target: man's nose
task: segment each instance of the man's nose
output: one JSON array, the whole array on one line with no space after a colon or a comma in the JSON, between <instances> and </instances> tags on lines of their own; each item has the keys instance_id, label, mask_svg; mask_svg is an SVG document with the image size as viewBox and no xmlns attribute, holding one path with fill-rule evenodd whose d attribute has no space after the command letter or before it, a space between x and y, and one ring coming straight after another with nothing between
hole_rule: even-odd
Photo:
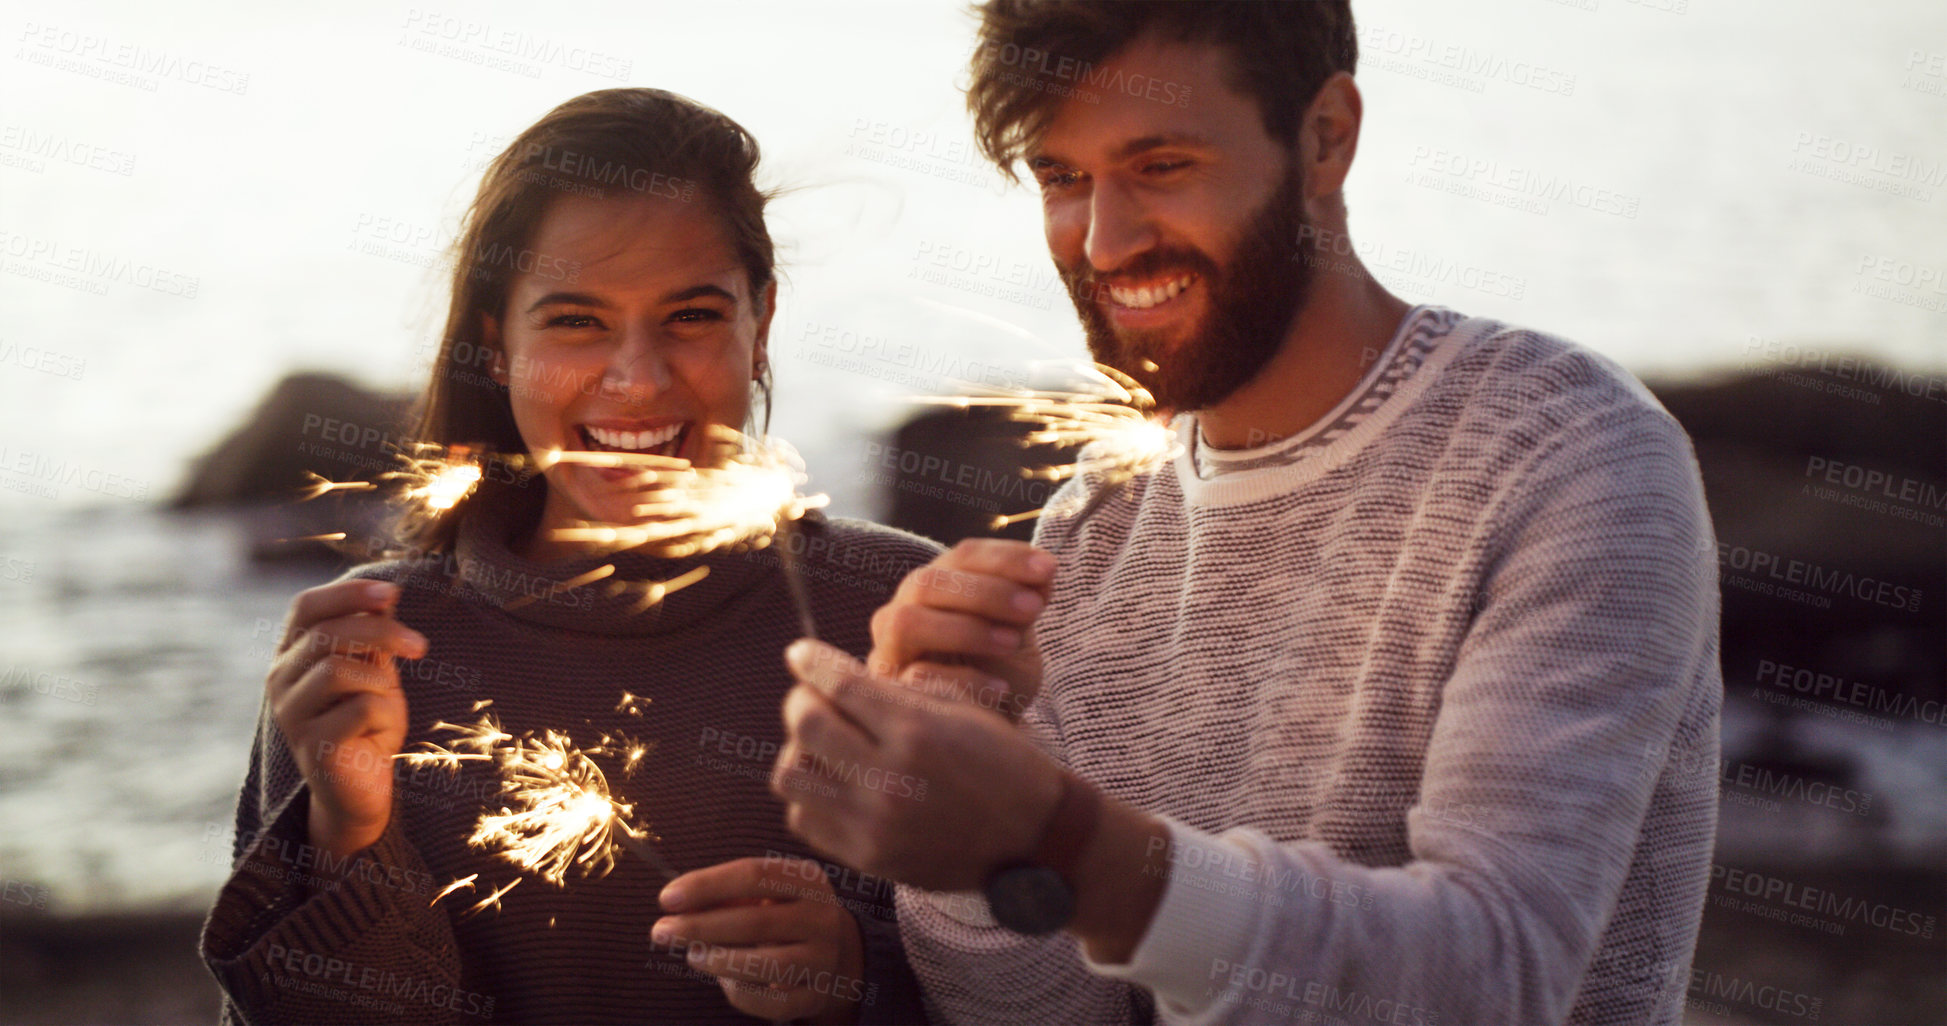
<instances>
[{"instance_id":1,"label":"man's nose","mask_svg":"<svg viewBox=\"0 0 1947 1026\"><path fill-rule=\"evenodd\" d=\"M1111 181L1097 181L1090 197L1089 220L1084 252L1096 272L1108 272L1123 266L1136 255L1155 246L1155 234L1145 209L1126 189Z\"/></svg>"}]
</instances>

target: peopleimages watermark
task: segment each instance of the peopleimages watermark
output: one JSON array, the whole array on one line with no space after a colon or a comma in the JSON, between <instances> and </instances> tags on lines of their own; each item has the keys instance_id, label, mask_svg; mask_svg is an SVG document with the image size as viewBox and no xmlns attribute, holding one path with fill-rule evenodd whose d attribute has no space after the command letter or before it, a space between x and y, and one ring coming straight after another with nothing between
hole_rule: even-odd
<instances>
[{"instance_id":1,"label":"peopleimages watermark","mask_svg":"<svg viewBox=\"0 0 1947 1026\"><path fill-rule=\"evenodd\" d=\"M978 295L1045 310L1052 309L1054 292L1063 288L1059 274L1051 267L1029 260L1007 260L990 253L978 252L955 244L920 240L907 277Z\"/></svg>"},{"instance_id":2,"label":"peopleimages watermark","mask_svg":"<svg viewBox=\"0 0 1947 1026\"><path fill-rule=\"evenodd\" d=\"M1747 590L1803 601L1804 596L1819 600L1825 596L1810 594L1806 589L1831 595L1842 595L1896 610L1917 613L1923 596L1923 590L1869 576L1719 541L1716 546L1721 570L1737 572L1724 574L1724 583ZM1806 604L1829 608L1830 602L1827 598L1823 604L1811 601Z\"/></svg>"},{"instance_id":3,"label":"peopleimages watermark","mask_svg":"<svg viewBox=\"0 0 1947 1026\"><path fill-rule=\"evenodd\" d=\"M1947 379L1941 375L1901 370L1862 356L1842 354L1826 348L1758 336L1749 336L1743 348L1745 369L1818 390L1848 395L1878 404L1879 395L1855 389L1849 393L1831 383L1787 374L1791 371L1812 370L1837 379L1885 392L1896 392L1947 404Z\"/></svg>"},{"instance_id":4,"label":"peopleimages watermark","mask_svg":"<svg viewBox=\"0 0 1947 1026\"><path fill-rule=\"evenodd\" d=\"M855 120L843 154L897 169L910 171L946 181L973 186L998 196L1006 191L1007 183L998 170L979 153L970 139L958 136L946 137L930 130L910 128L888 120L859 117Z\"/></svg>"},{"instance_id":5,"label":"peopleimages watermark","mask_svg":"<svg viewBox=\"0 0 1947 1026\"><path fill-rule=\"evenodd\" d=\"M54 132L37 131L17 124L8 124L0 128L0 163L42 174L48 162L90 169L126 177L133 174L136 155Z\"/></svg>"},{"instance_id":6,"label":"peopleimages watermark","mask_svg":"<svg viewBox=\"0 0 1947 1026\"><path fill-rule=\"evenodd\" d=\"M1801 494L1935 527L1947 525L1947 485L1819 456L1809 456L1804 474L1809 481L1801 487Z\"/></svg>"},{"instance_id":7,"label":"peopleimages watermark","mask_svg":"<svg viewBox=\"0 0 1947 1026\"><path fill-rule=\"evenodd\" d=\"M35 671L19 666L13 666L0 676L0 687L18 688L22 690L82 705L93 706L98 703L99 684L86 682L51 671Z\"/></svg>"},{"instance_id":8,"label":"peopleimages watermark","mask_svg":"<svg viewBox=\"0 0 1947 1026\"><path fill-rule=\"evenodd\" d=\"M0 229L0 253L6 257L5 270L9 273L105 295L111 284L122 283L168 295L188 299L196 297L200 284L199 278L85 247L70 246L53 239L33 237Z\"/></svg>"},{"instance_id":9,"label":"peopleimages watermark","mask_svg":"<svg viewBox=\"0 0 1947 1026\"><path fill-rule=\"evenodd\" d=\"M60 378L80 380L85 370L87 362L86 358L41 347L10 342L0 342L0 364L13 364L22 368Z\"/></svg>"},{"instance_id":10,"label":"peopleimages watermark","mask_svg":"<svg viewBox=\"0 0 1947 1026\"><path fill-rule=\"evenodd\" d=\"M1310 264L1317 272L1353 275L1362 267L1378 275L1390 271L1402 276L1402 281L1418 282L1430 286L1450 284L1481 293L1519 301L1524 297L1528 284L1526 278L1441 256L1411 246L1395 246L1383 241L1354 244L1349 235L1307 224L1300 227L1294 259ZM1434 289L1428 287L1423 290L1430 295Z\"/></svg>"},{"instance_id":11,"label":"peopleimages watermark","mask_svg":"<svg viewBox=\"0 0 1947 1026\"><path fill-rule=\"evenodd\" d=\"M0 488L51 499L58 498L61 486L71 486L113 498L141 501L149 497L151 485L148 481L134 479L81 463L27 450L11 450L6 444L0 444Z\"/></svg>"},{"instance_id":12,"label":"peopleimages watermark","mask_svg":"<svg viewBox=\"0 0 1947 1026\"><path fill-rule=\"evenodd\" d=\"M1529 169L1492 158L1471 155L1436 147L1416 146L1408 162L1408 183L1534 213L1547 214L1552 202L1560 201L1578 209L1633 220L1640 214L1640 196L1623 193L1566 175Z\"/></svg>"},{"instance_id":13,"label":"peopleimages watermark","mask_svg":"<svg viewBox=\"0 0 1947 1026\"><path fill-rule=\"evenodd\" d=\"M1842 936L1850 925L1861 924L1906 936L1933 939L1937 916L1791 880L1779 876L1713 862L1710 871L1710 885L1721 893L1712 896L1712 904Z\"/></svg>"},{"instance_id":14,"label":"peopleimages watermark","mask_svg":"<svg viewBox=\"0 0 1947 1026\"><path fill-rule=\"evenodd\" d=\"M16 40L21 44L14 57L30 62L152 92L157 91L160 77L239 96L247 91L250 75L161 49L57 25L28 22Z\"/></svg>"},{"instance_id":15,"label":"peopleimages watermark","mask_svg":"<svg viewBox=\"0 0 1947 1026\"><path fill-rule=\"evenodd\" d=\"M495 996L465 990L457 985L387 969L364 965L334 956L272 942L265 949L271 982L281 988L298 990L398 1016L404 1013L403 1001L482 1018L493 1017Z\"/></svg>"},{"instance_id":16,"label":"peopleimages watermark","mask_svg":"<svg viewBox=\"0 0 1947 1026\"><path fill-rule=\"evenodd\" d=\"M1947 276L1940 267L1916 263L1892 257L1867 254L1859 258L1851 291L1905 305L1936 312L1947 310Z\"/></svg>"},{"instance_id":17,"label":"peopleimages watermark","mask_svg":"<svg viewBox=\"0 0 1947 1026\"><path fill-rule=\"evenodd\" d=\"M1799 695L1805 700L1834 704L1893 718L1906 719L1936 726L1947 726L1947 703L1892 691L1883 687L1768 659L1759 659L1755 679L1761 685L1768 685L1772 693Z\"/></svg>"},{"instance_id":18,"label":"peopleimages watermark","mask_svg":"<svg viewBox=\"0 0 1947 1026\"><path fill-rule=\"evenodd\" d=\"M863 333L835 323L807 320L799 336L800 347L794 355L814 363L917 388L953 387L957 393L968 386L1016 390L1027 388L1026 376L1019 368L940 351L929 352L912 341L897 341L889 336Z\"/></svg>"},{"instance_id":19,"label":"peopleimages watermark","mask_svg":"<svg viewBox=\"0 0 1947 1026\"><path fill-rule=\"evenodd\" d=\"M1075 92L1081 87L1108 92L1116 92L1173 106L1188 107L1192 91L1190 86L1146 75L1127 72L1119 67L1101 67L1092 62L1006 42L993 50L992 57L998 64L1017 69L1020 76L1008 79L1018 85L1032 81L1040 85L1063 85L1065 89L1050 88L1045 91L1061 93Z\"/></svg>"},{"instance_id":20,"label":"peopleimages watermark","mask_svg":"<svg viewBox=\"0 0 1947 1026\"><path fill-rule=\"evenodd\" d=\"M1211 982L1204 996L1264 1013L1273 1019L1301 1022L1373 1022L1404 1026L1439 1026L1438 1012L1392 997L1370 995L1355 989L1345 989L1330 981L1302 979L1275 968L1269 969L1213 957L1206 979Z\"/></svg>"},{"instance_id":21,"label":"peopleimages watermark","mask_svg":"<svg viewBox=\"0 0 1947 1026\"><path fill-rule=\"evenodd\" d=\"M1808 131L1800 131L1795 134L1787 169L1928 203L1935 197L1931 190L1947 182L1947 161L1906 153L1886 151L1877 146Z\"/></svg>"},{"instance_id":22,"label":"peopleimages watermark","mask_svg":"<svg viewBox=\"0 0 1947 1026\"><path fill-rule=\"evenodd\" d=\"M540 76L540 65L548 65L618 81L626 80L632 72L632 60L522 30L499 27L467 17L413 7L408 9L399 45L533 78Z\"/></svg>"},{"instance_id":23,"label":"peopleimages watermark","mask_svg":"<svg viewBox=\"0 0 1947 1026\"><path fill-rule=\"evenodd\" d=\"M1368 25L1359 28L1362 69L1375 68L1473 92L1484 92L1486 81L1497 80L1549 94L1572 97L1576 86L1576 76L1529 60L1509 58L1501 54L1461 44L1436 40L1412 31L1404 31L1381 25Z\"/></svg>"}]
</instances>

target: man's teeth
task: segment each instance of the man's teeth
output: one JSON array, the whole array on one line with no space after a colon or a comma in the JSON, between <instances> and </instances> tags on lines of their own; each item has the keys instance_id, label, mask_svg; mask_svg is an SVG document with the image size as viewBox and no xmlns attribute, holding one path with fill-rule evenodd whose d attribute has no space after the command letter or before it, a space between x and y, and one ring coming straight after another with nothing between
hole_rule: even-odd
<instances>
[{"instance_id":1,"label":"man's teeth","mask_svg":"<svg viewBox=\"0 0 1947 1026\"><path fill-rule=\"evenodd\" d=\"M653 430L630 432L609 430L589 425L583 427L592 440L607 447L632 451L645 451L668 443L679 435L684 425L680 423Z\"/></svg>"},{"instance_id":2,"label":"man's teeth","mask_svg":"<svg viewBox=\"0 0 1947 1026\"><path fill-rule=\"evenodd\" d=\"M1120 306L1135 309L1146 309L1157 305L1175 297L1194 281L1194 275L1185 275L1161 285L1156 285L1133 288L1110 286L1109 293L1112 300Z\"/></svg>"}]
</instances>

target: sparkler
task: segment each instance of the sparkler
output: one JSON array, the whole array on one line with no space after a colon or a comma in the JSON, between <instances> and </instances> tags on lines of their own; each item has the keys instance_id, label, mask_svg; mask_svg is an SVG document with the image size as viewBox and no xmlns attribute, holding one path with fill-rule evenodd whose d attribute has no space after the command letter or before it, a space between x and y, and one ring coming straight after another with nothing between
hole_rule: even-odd
<instances>
[{"instance_id":1,"label":"sparkler","mask_svg":"<svg viewBox=\"0 0 1947 1026\"><path fill-rule=\"evenodd\" d=\"M713 425L709 440L725 453L716 465L694 464L678 458L632 453L549 450L539 461L544 467L559 463L636 469L645 498L632 509L640 524L595 524L552 531L557 540L586 543L605 549L648 548L664 556L679 558L735 547L762 548L781 538L780 558L804 636L817 637L803 572L790 532L798 519L828 503L828 496L799 494L806 477L799 454L782 440L753 438Z\"/></svg>"},{"instance_id":2,"label":"sparkler","mask_svg":"<svg viewBox=\"0 0 1947 1026\"><path fill-rule=\"evenodd\" d=\"M613 870L617 848L627 848L668 880L680 873L648 843L655 836L634 824L634 806L615 797L595 756L621 759L623 775L633 774L649 747L623 735L603 734L597 747L578 749L566 734L553 730L515 735L505 732L491 712L472 725L437 722L433 728L457 735L448 745L422 742L424 750L394 756L410 765L458 769L463 762L491 762L500 778L503 809L483 814L468 842L472 847L493 851L527 872L562 887L570 870L580 867L583 876L602 876ZM470 910L479 911L494 905L519 882L519 878L492 892ZM477 885L478 873L453 882L433 899L435 903L452 892ZM640 716L636 697L625 693L620 708ZM484 700L473 707L477 713L492 703Z\"/></svg>"},{"instance_id":3,"label":"sparkler","mask_svg":"<svg viewBox=\"0 0 1947 1026\"><path fill-rule=\"evenodd\" d=\"M1009 419L1038 426L1024 437L1023 445L1093 446L1093 453L1074 462L1022 469L1023 477L1060 482L1081 473L1101 474L1105 483L1080 507L1075 519L1084 522L1133 479L1150 474L1178 456L1183 448L1174 430L1157 420L1153 395L1131 377L1108 365L1094 364L1106 387L1091 391L1025 390L1009 394L920 397L919 402L965 408L988 406L1010 408ZM989 525L996 530L1044 514L1046 509L993 517Z\"/></svg>"}]
</instances>

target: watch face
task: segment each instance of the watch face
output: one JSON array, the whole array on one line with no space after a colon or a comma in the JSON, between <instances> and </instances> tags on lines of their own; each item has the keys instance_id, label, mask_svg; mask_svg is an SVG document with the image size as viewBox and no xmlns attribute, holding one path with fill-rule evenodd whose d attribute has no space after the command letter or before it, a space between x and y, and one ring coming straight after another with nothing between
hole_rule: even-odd
<instances>
[{"instance_id":1,"label":"watch face","mask_svg":"<svg viewBox=\"0 0 1947 1026\"><path fill-rule=\"evenodd\" d=\"M985 892L993 916L999 924L1015 932L1030 935L1045 935L1061 929L1071 921L1075 910L1074 894L1058 872L1048 867L1036 865L1019 865L999 870L987 882Z\"/></svg>"}]
</instances>

